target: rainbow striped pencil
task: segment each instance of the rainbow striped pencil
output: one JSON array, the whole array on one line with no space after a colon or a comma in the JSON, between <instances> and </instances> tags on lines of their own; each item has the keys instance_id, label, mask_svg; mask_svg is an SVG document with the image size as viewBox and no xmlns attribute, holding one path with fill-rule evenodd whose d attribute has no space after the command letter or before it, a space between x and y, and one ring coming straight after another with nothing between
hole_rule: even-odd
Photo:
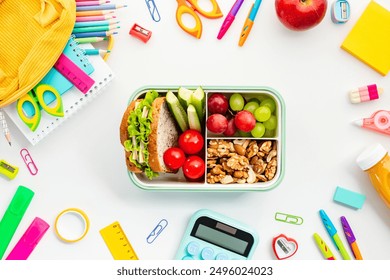
<instances>
[{"instance_id":1,"label":"rainbow striped pencil","mask_svg":"<svg viewBox=\"0 0 390 280\"><path fill-rule=\"evenodd\" d=\"M76 22L74 26L74 28L84 27L101 26L107 26L120 23L118 22L120 21L112 20L104 20L100 21L90 21Z\"/></svg>"},{"instance_id":2,"label":"rainbow striped pencil","mask_svg":"<svg viewBox=\"0 0 390 280\"><path fill-rule=\"evenodd\" d=\"M76 22L83 22L87 21L88 22L95 21L99 21L108 20L116 18L116 16L112 15L101 15L99 16L84 16L76 17Z\"/></svg>"},{"instance_id":3,"label":"rainbow striped pencil","mask_svg":"<svg viewBox=\"0 0 390 280\"><path fill-rule=\"evenodd\" d=\"M105 25L101 26L96 26L82 27L74 28L72 32L73 34L80 33L92 32L105 31L110 31L115 29L120 28L120 26L114 25Z\"/></svg>"},{"instance_id":4,"label":"rainbow striped pencil","mask_svg":"<svg viewBox=\"0 0 390 280\"><path fill-rule=\"evenodd\" d=\"M113 10L121 8L127 7L127 5L123 5L109 4L103 4L105 5L88 6L84 6L76 7L76 12L82 11L86 11L103 10Z\"/></svg>"},{"instance_id":5,"label":"rainbow striped pencil","mask_svg":"<svg viewBox=\"0 0 390 280\"><path fill-rule=\"evenodd\" d=\"M76 38L95 37L106 37L117 34L117 32L111 31L101 31L99 32L91 32L77 33L73 34L75 37Z\"/></svg>"}]
</instances>

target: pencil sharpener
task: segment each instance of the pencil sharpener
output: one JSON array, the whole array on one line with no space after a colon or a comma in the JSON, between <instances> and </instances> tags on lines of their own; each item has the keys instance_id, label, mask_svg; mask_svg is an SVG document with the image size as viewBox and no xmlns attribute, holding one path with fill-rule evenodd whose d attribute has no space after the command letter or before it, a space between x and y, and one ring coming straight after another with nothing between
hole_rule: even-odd
<instances>
[{"instance_id":1,"label":"pencil sharpener","mask_svg":"<svg viewBox=\"0 0 390 280\"><path fill-rule=\"evenodd\" d=\"M337 24L341 24L346 22L349 20L350 16L350 6L347 0L337 0L332 4L331 13L331 18L333 22Z\"/></svg>"}]
</instances>

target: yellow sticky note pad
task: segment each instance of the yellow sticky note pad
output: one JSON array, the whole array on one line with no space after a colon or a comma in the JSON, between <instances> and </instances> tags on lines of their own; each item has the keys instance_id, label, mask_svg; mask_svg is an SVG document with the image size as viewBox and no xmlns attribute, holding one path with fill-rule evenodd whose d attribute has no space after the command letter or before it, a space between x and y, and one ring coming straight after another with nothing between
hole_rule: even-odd
<instances>
[{"instance_id":1,"label":"yellow sticky note pad","mask_svg":"<svg viewBox=\"0 0 390 280\"><path fill-rule=\"evenodd\" d=\"M345 39L341 46L341 48L348 52L384 76L389 72L390 68L390 12L376 2L371 1Z\"/></svg>"}]
</instances>

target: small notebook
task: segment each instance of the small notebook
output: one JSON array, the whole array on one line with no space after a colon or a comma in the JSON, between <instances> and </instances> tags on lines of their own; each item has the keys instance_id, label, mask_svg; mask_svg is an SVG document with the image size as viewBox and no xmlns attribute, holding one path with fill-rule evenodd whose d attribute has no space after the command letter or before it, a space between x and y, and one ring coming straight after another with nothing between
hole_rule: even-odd
<instances>
[{"instance_id":1,"label":"small notebook","mask_svg":"<svg viewBox=\"0 0 390 280\"><path fill-rule=\"evenodd\" d=\"M390 11L389 11L374 1L371 1L366 8L350 32L342 43L341 48L348 52L384 76L386 76L390 69Z\"/></svg>"},{"instance_id":2,"label":"small notebook","mask_svg":"<svg viewBox=\"0 0 390 280\"><path fill-rule=\"evenodd\" d=\"M20 118L16 109L16 102L15 102L4 108L4 111L15 124L32 145L36 144L47 136L51 132L80 109L100 94L105 86L111 81L114 75L111 69L101 56L97 55L89 56L84 55L80 47L74 42L69 50L76 54L73 57L72 61L79 65L82 63L82 69L86 70L87 73L90 72L90 76L95 82L88 92L84 94L74 86L59 73L58 74L49 74L57 76L56 81L53 86L63 94L61 95L64 113L64 117L55 117L41 110L41 119L38 127L35 131L31 131L27 125ZM50 79L45 82L53 83L53 79ZM60 83L58 83L58 75L60 75ZM88 48L94 48L89 43ZM48 95L49 99L52 95Z\"/></svg>"}]
</instances>

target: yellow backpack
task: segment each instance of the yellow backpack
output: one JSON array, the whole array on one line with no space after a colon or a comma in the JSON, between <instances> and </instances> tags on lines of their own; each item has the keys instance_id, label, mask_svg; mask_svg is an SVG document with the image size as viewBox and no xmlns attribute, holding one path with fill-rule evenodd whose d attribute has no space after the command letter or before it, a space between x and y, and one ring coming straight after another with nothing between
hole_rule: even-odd
<instances>
[{"instance_id":1,"label":"yellow backpack","mask_svg":"<svg viewBox=\"0 0 390 280\"><path fill-rule=\"evenodd\" d=\"M76 11L75 0L24 0L20 1L12 0L0 0L0 108L8 105L14 102L29 91L40 82L53 66L59 57L71 35L75 23Z\"/></svg>"}]
</instances>

